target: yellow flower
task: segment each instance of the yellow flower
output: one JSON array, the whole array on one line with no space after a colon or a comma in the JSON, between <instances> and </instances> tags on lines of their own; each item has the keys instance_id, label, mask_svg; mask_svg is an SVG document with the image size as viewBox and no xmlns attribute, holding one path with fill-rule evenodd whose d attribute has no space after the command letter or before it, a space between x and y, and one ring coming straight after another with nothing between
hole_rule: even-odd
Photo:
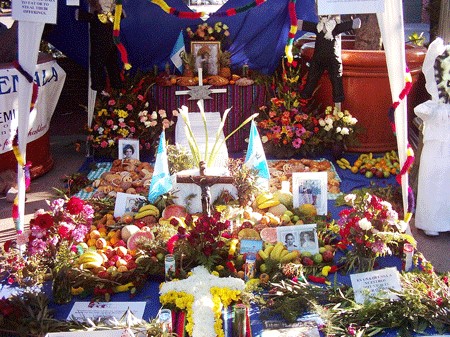
<instances>
[{"instance_id":1,"label":"yellow flower","mask_svg":"<svg viewBox=\"0 0 450 337\"><path fill-rule=\"evenodd\" d=\"M124 118L128 117L128 112L124 110L120 109L118 110L116 110L116 112L119 117L120 118Z\"/></svg>"},{"instance_id":2,"label":"yellow flower","mask_svg":"<svg viewBox=\"0 0 450 337\"><path fill-rule=\"evenodd\" d=\"M98 111L98 116L102 116L103 115L107 116L108 115L108 111L104 108Z\"/></svg>"}]
</instances>

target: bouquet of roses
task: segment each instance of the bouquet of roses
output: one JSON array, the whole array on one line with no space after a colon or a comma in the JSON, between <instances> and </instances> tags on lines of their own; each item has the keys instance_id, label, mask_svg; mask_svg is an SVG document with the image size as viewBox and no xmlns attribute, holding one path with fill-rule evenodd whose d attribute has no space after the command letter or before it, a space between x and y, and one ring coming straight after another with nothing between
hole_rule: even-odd
<instances>
[{"instance_id":1,"label":"bouquet of roses","mask_svg":"<svg viewBox=\"0 0 450 337\"><path fill-rule=\"evenodd\" d=\"M336 107L328 106L325 111L325 115L318 120L320 127L318 135L321 140L328 146L337 143L348 144L354 141L357 130L356 125L358 121L347 110L341 111Z\"/></svg>"},{"instance_id":2,"label":"bouquet of roses","mask_svg":"<svg viewBox=\"0 0 450 337\"><path fill-rule=\"evenodd\" d=\"M360 195L354 194L349 194L345 196L345 201L351 205L351 208L342 210L339 215L340 217L337 222L336 232L340 235L341 244L350 248L344 258L347 269L355 269L362 271L361 269L371 270L376 258L380 256L399 254L402 250L404 243L417 244L411 235L405 233L407 227L407 223L399 219L397 213L392 207L390 203L368 193ZM370 261L369 265L362 267L362 261L366 259Z\"/></svg>"}]
</instances>

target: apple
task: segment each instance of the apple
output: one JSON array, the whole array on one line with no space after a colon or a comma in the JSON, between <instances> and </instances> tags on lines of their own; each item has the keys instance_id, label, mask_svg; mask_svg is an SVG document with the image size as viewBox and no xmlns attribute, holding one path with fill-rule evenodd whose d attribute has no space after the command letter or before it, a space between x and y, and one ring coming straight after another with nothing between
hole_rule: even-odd
<instances>
[{"instance_id":1,"label":"apple","mask_svg":"<svg viewBox=\"0 0 450 337\"><path fill-rule=\"evenodd\" d=\"M329 262L333 261L334 257L334 255L332 251L328 250L326 250L326 251L322 253L322 257L324 262Z\"/></svg>"}]
</instances>

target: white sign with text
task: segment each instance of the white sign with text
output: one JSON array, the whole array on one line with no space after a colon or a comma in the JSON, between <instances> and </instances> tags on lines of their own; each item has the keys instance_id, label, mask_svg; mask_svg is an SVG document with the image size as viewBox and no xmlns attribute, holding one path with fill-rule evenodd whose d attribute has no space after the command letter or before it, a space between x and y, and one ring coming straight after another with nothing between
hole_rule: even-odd
<instances>
[{"instance_id":1,"label":"white sign with text","mask_svg":"<svg viewBox=\"0 0 450 337\"><path fill-rule=\"evenodd\" d=\"M379 270L361 273L353 274L350 275L351 282L354 292L355 302L359 303L363 303L366 301L372 301L374 297L380 297L394 299L398 297L389 290L402 291L398 270L394 267Z\"/></svg>"},{"instance_id":2,"label":"white sign with text","mask_svg":"<svg viewBox=\"0 0 450 337\"><path fill-rule=\"evenodd\" d=\"M75 302L67 318L68 319L73 319L82 321L88 318L92 320L95 320L99 318L115 318L119 321L129 308L133 315L137 317L138 319L142 319L145 310L146 302Z\"/></svg>"},{"instance_id":3,"label":"white sign with text","mask_svg":"<svg viewBox=\"0 0 450 337\"><path fill-rule=\"evenodd\" d=\"M53 24L57 24L57 0L12 0L12 17L16 20L20 21L37 22Z\"/></svg>"},{"instance_id":4,"label":"white sign with text","mask_svg":"<svg viewBox=\"0 0 450 337\"><path fill-rule=\"evenodd\" d=\"M29 113L28 142L36 140L43 136L49 129L51 119L56 106L65 81L66 75L65 71L58 65L56 61L52 60L48 62L37 64L34 76L34 81L38 86L38 97L33 110ZM0 154L5 153L12 150L12 142L18 126L18 80L23 81L26 79L14 68L8 68L6 69L0 69Z\"/></svg>"},{"instance_id":5,"label":"white sign with text","mask_svg":"<svg viewBox=\"0 0 450 337\"><path fill-rule=\"evenodd\" d=\"M318 15L325 15L352 14L375 13L380 13L384 12L384 0L318 0Z\"/></svg>"}]
</instances>

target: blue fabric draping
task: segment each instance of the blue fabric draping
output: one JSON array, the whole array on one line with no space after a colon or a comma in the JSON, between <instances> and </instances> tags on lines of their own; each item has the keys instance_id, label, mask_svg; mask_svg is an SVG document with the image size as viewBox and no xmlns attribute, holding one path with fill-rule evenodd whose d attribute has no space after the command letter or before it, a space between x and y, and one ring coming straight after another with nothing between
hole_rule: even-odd
<instances>
[{"instance_id":1,"label":"blue fabric draping","mask_svg":"<svg viewBox=\"0 0 450 337\"><path fill-rule=\"evenodd\" d=\"M220 20L229 26L231 44L229 50L232 55L232 66L238 68L247 63L250 69L256 70L269 75L275 70L284 51L290 26L288 7L289 0L267 0L266 2L247 11L228 17L210 17L206 22L211 25ZM166 62L170 62L170 53L181 30L185 31L186 26L194 28L199 24L203 23L203 20L182 19L164 12L159 6L152 3L148 0L123 0L123 7L125 15L121 22L121 33L120 38L128 52L133 71L140 70L147 71L152 70L155 64L162 70ZM75 7L66 5L64 0L59 0L57 25L51 27L47 32L45 38L61 51L81 65L87 67L88 61L88 31L86 22L79 22L75 20ZM296 0L296 11L299 19L316 21L314 0ZM228 0L218 12L231 8L238 8L248 4L252 0ZM181 0L166 0L168 5L182 11L191 11ZM185 41L187 49L189 41L185 34ZM81 6L86 8L85 1Z\"/></svg>"}]
</instances>

